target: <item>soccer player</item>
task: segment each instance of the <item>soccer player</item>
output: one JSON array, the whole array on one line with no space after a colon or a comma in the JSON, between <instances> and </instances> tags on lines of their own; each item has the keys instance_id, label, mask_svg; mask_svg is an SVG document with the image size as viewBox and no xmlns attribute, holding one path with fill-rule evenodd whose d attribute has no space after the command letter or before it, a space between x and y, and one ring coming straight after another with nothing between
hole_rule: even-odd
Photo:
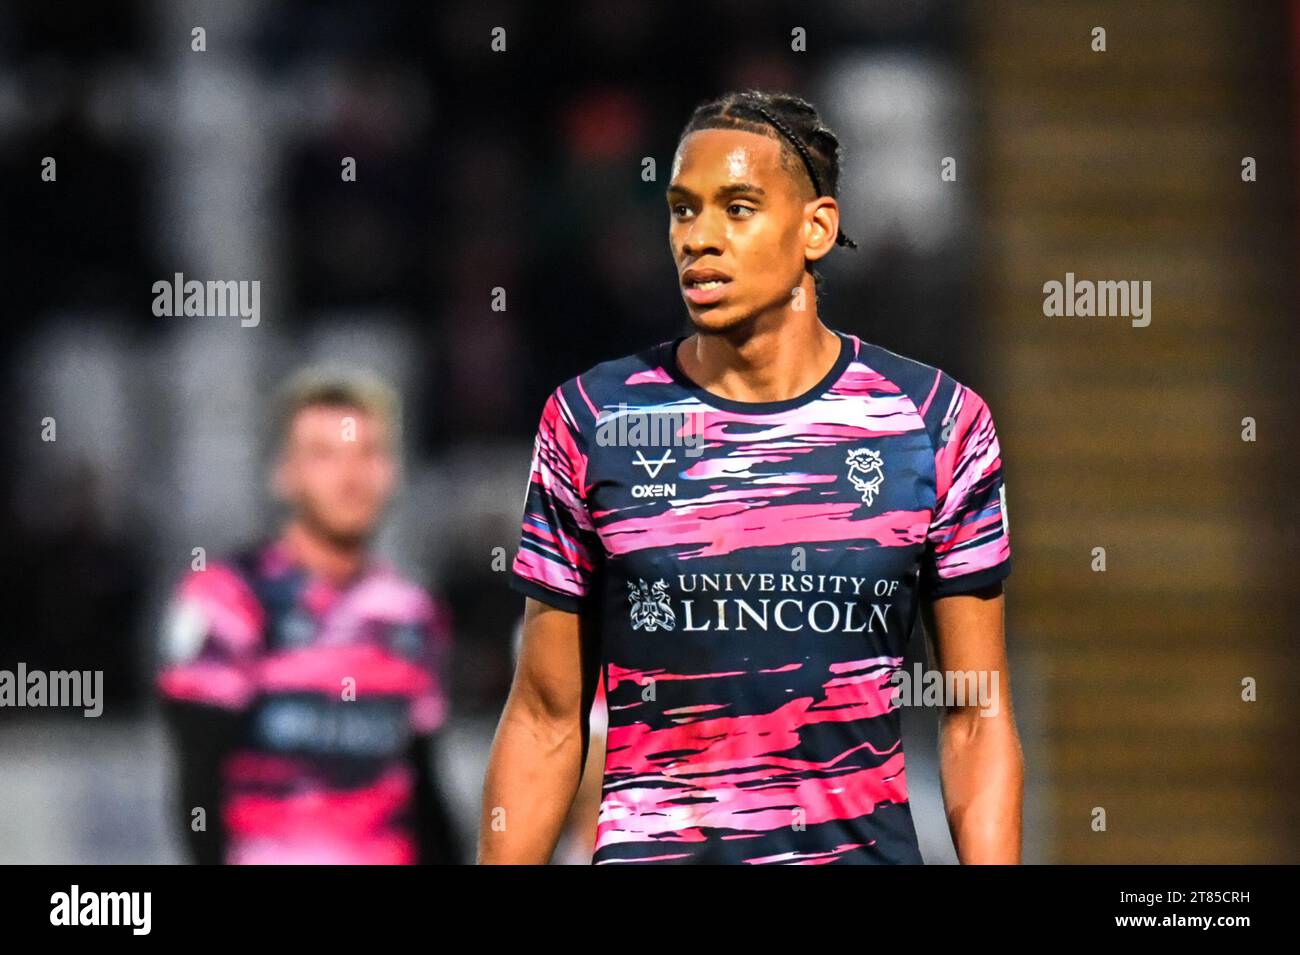
<instances>
[{"instance_id":1,"label":"soccer player","mask_svg":"<svg viewBox=\"0 0 1300 955\"><path fill-rule=\"evenodd\" d=\"M670 245L694 333L593 368L555 389L541 415L512 583L527 596L522 653L493 747L484 793L478 857L486 864L545 861L578 782L595 664L604 680L609 724L595 863L916 863L922 861L909 808L895 678L919 612L941 670L1006 672L1001 582L1011 567L999 445L989 409L978 394L941 371L825 326L817 310L815 262L849 240L838 229L839 142L807 101L750 90L699 106L682 133L667 190ZM941 776L948 821L962 863L1019 861L1022 758L1004 678L998 707L949 706L941 727Z\"/></svg>"},{"instance_id":2,"label":"soccer player","mask_svg":"<svg viewBox=\"0 0 1300 955\"><path fill-rule=\"evenodd\" d=\"M180 767L179 818L195 862L240 864L285 863L405 864L461 862L438 780L437 735L445 717L444 677L450 634L446 613L426 592L370 553L370 544L396 483L399 407L392 391L377 381L308 372L292 380L281 395L274 487L292 511L279 534L235 556L189 572L180 583L170 610L159 686L176 739Z\"/></svg>"}]
</instances>

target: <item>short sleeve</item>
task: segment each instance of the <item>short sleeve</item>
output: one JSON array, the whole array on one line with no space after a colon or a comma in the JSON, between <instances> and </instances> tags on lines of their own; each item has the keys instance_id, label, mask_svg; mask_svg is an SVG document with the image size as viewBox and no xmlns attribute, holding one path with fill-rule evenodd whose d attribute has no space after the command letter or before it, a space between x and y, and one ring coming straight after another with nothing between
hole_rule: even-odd
<instances>
[{"instance_id":1,"label":"short sleeve","mask_svg":"<svg viewBox=\"0 0 1300 955\"><path fill-rule=\"evenodd\" d=\"M523 594L563 610L577 613L592 590L594 566L601 546L586 505L584 485L588 461L580 431L562 389L555 390L543 410L536 436L522 522L520 545L513 564L511 586Z\"/></svg>"},{"instance_id":2,"label":"short sleeve","mask_svg":"<svg viewBox=\"0 0 1300 955\"><path fill-rule=\"evenodd\" d=\"M1000 445L990 410L981 397L972 390L958 384L938 438L935 458L936 502L929 527L921 571L921 595L932 599L978 589L1006 578L1011 570L1009 531Z\"/></svg>"},{"instance_id":3,"label":"short sleeve","mask_svg":"<svg viewBox=\"0 0 1300 955\"><path fill-rule=\"evenodd\" d=\"M199 703L237 711L248 706L256 692L256 654L261 641L264 613L254 594L236 568L214 562L206 570L189 572L178 585L167 606L162 626L161 663L156 686L163 697L178 702Z\"/></svg>"}]
</instances>

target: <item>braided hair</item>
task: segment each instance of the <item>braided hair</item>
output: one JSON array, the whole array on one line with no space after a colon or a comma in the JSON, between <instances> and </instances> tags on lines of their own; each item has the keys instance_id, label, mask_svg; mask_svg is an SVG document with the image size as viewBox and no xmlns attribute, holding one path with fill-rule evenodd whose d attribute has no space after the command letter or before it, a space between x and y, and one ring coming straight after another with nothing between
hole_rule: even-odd
<instances>
[{"instance_id":1,"label":"braided hair","mask_svg":"<svg viewBox=\"0 0 1300 955\"><path fill-rule=\"evenodd\" d=\"M783 148L781 152L783 166L794 175L806 173L817 196L837 196L841 161L841 147L837 136L821 119L815 108L805 100L792 94L747 90L728 94L697 107L682 132L679 141L693 131L709 129L737 129L769 136L773 129L795 152ZM841 230L837 231L836 244L854 249L858 245Z\"/></svg>"}]
</instances>

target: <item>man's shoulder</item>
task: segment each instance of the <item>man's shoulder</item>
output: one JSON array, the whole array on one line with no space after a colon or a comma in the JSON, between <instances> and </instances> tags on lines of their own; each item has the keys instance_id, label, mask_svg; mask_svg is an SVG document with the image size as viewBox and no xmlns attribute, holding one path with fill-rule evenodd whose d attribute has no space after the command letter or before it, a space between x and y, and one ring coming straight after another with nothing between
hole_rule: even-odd
<instances>
[{"instance_id":1,"label":"man's shoulder","mask_svg":"<svg viewBox=\"0 0 1300 955\"><path fill-rule=\"evenodd\" d=\"M920 395L922 400L917 403L919 408L928 398L932 405L937 396L947 399L971 396L981 401L975 389L965 381L956 377L944 369L912 357L900 354L882 346L857 338L859 352L858 361L892 382L909 395Z\"/></svg>"},{"instance_id":2,"label":"man's shoulder","mask_svg":"<svg viewBox=\"0 0 1300 955\"><path fill-rule=\"evenodd\" d=\"M162 619L164 659L168 665L179 665L192 661L209 642L226 652L242 654L255 651L267 615L249 570L256 550L250 549L204 560L198 553L194 555L194 562L177 580Z\"/></svg>"},{"instance_id":3,"label":"man's shoulder","mask_svg":"<svg viewBox=\"0 0 1300 955\"><path fill-rule=\"evenodd\" d=\"M945 442L946 425L964 414L968 416L975 413L985 402L975 390L940 367L900 354L882 346L858 338L856 362L889 383L890 392L895 388L909 399L924 423L925 428L936 448Z\"/></svg>"},{"instance_id":4,"label":"man's shoulder","mask_svg":"<svg viewBox=\"0 0 1300 955\"><path fill-rule=\"evenodd\" d=\"M552 393L551 400L561 403L563 409L583 431L596 424L604 409L648 403L657 403L665 397L665 389L676 387L671 374L665 367L667 351L672 341L661 341L630 354L598 363L561 383Z\"/></svg>"},{"instance_id":5,"label":"man's shoulder","mask_svg":"<svg viewBox=\"0 0 1300 955\"><path fill-rule=\"evenodd\" d=\"M249 545L210 557L197 551L193 552L191 566L177 579L176 588L179 595L215 599L230 599L237 595L251 594L254 589L254 582L259 570L262 551L259 545Z\"/></svg>"},{"instance_id":6,"label":"man's shoulder","mask_svg":"<svg viewBox=\"0 0 1300 955\"><path fill-rule=\"evenodd\" d=\"M909 356L903 355L881 345L856 337L857 349L856 361L879 375L915 400L919 395L922 400L916 402L919 407L931 389L944 386L945 382L957 384L954 379L939 367Z\"/></svg>"}]
</instances>

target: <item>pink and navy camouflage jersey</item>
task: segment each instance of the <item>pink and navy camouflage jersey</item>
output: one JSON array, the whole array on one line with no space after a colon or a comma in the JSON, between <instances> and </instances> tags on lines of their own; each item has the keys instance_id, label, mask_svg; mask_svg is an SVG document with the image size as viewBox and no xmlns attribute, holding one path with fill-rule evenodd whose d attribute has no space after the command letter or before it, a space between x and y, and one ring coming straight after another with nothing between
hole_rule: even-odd
<instances>
[{"instance_id":1,"label":"pink and navy camouflage jersey","mask_svg":"<svg viewBox=\"0 0 1300 955\"><path fill-rule=\"evenodd\" d=\"M911 816L892 676L900 669L919 601L978 589L1008 576L1011 566L999 444L989 410L978 395L938 370L841 333L842 355L824 379L806 394L781 402L747 403L716 397L685 378L674 359L679 338L628 358L602 364L557 388L545 406L537 436L512 586L528 596L565 610L598 616L610 729L594 862L901 863L921 861Z\"/></svg>"},{"instance_id":2,"label":"pink and navy camouflage jersey","mask_svg":"<svg viewBox=\"0 0 1300 955\"><path fill-rule=\"evenodd\" d=\"M241 745L223 763L221 815L228 834L226 861L235 864L287 863L408 864L417 860L412 828L414 772L407 755L413 736L433 732L443 723L445 706L441 674L450 639L444 611L421 588L402 579L387 563L371 562L351 584L338 589L294 564L278 542L185 576L171 604L165 665L159 676L159 691L172 700L216 707L247 716Z\"/></svg>"}]
</instances>

